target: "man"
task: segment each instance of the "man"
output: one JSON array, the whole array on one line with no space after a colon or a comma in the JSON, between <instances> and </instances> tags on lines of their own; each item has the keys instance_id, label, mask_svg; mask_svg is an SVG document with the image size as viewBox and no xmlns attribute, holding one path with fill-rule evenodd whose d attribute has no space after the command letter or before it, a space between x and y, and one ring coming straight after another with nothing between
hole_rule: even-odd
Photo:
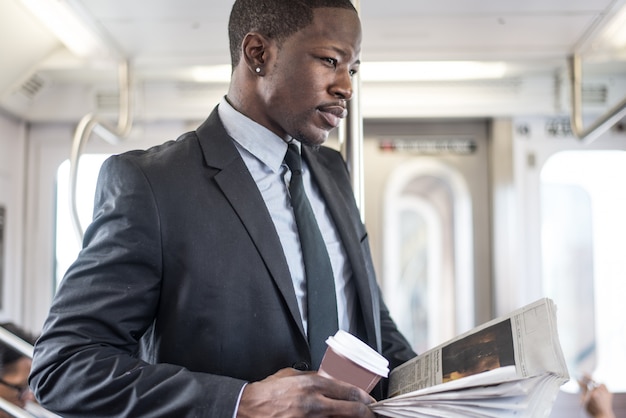
<instances>
[{"instance_id":1,"label":"man","mask_svg":"<svg viewBox=\"0 0 626 418\"><path fill-rule=\"evenodd\" d=\"M345 115L346 103L352 96L351 76L358 70L361 36L359 17L349 0L236 0L229 23L233 75L228 93L202 126L176 140L146 151L137 151L110 158L103 166L97 188L93 222L86 232L83 250L61 284L36 348L30 383L41 404L65 417L129 416L208 417L374 417L367 405L373 398L354 386L317 375L307 337L309 310L300 239L286 184L293 174L283 162L289 143L301 146L305 187L330 256L335 285L339 328L352 332L388 358L392 368L415 355L390 318L375 281L366 233L353 198L346 166L337 152L320 146ZM385 396L380 386L372 395Z\"/></svg>"}]
</instances>

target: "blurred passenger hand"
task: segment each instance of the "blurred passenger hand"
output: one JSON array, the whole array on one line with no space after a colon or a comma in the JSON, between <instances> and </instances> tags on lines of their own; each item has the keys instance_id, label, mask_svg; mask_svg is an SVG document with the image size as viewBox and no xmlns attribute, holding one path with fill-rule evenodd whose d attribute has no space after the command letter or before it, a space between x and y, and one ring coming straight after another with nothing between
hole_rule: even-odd
<instances>
[{"instance_id":1,"label":"blurred passenger hand","mask_svg":"<svg viewBox=\"0 0 626 418\"><path fill-rule=\"evenodd\" d=\"M582 403L586 411L594 418L616 418L612 408L612 403L613 395L604 384L598 384L590 376L585 376L578 381L578 382L581 389Z\"/></svg>"}]
</instances>

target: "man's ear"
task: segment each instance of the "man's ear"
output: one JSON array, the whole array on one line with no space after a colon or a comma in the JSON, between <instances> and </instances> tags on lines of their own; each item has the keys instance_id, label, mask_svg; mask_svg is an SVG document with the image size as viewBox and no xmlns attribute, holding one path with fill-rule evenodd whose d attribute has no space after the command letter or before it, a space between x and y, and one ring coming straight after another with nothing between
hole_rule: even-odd
<instances>
[{"instance_id":1,"label":"man's ear","mask_svg":"<svg viewBox=\"0 0 626 418\"><path fill-rule=\"evenodd\" d=\"M271 51L272 41L259 33L255 32L250 32L245 37L242 44L242 59L249 70L254 74L261 76L266 73L267 65L272 53Z\"/></svg>"}]
</instances>

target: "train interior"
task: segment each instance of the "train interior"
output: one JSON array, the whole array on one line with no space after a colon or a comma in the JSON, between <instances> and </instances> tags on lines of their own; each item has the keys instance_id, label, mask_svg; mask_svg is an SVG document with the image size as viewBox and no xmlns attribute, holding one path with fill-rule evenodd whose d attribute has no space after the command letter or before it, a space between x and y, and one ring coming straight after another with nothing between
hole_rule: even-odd
<instances>
[{"instance_id":1,"label":"train interior","mask_svg":"<svg viewBox=\"0 0 626 418\"><path fill-rule=\"evenodd\" d=\"M626 0L439 0L356 1L363 27L361 69L355 78L354 115L327 142L349 157L357 197L369 234L378 280L392 315L418 353L544 296L553 299L558 307L559 335L571 380L564 385L552 411L552 417L583 417L576 379L588 373L615 393L614 406L618 416L626 416L626 279L626 218ZM226 25L233 1L199 0L3 0L0 4L0 316L36 334L41 328L57 286L79 250L82 231L91 219L94 186L100 164L109 155L165 142L197 127L226 93L231 70Z\"/></svg>"}]
</instances>

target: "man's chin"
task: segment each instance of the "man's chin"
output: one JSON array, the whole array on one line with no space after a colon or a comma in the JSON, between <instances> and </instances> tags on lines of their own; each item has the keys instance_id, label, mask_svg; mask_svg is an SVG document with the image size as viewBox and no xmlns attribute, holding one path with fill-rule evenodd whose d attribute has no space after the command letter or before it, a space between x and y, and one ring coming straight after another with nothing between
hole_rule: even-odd
<instances>
[{"instance_id":1,"label":"man's chin","mask_svg":"<svg viewBox=\"0 0 626 418\"><path fill-rule=\"evenodd\" d=\"M294 136L300 143L312 149L317 149L324 144L327 140L329 136L329 132L323 131L322 133L318 132L314 135L308 135L301 132L298 135Z\"/></svg>"}]
</instances>

